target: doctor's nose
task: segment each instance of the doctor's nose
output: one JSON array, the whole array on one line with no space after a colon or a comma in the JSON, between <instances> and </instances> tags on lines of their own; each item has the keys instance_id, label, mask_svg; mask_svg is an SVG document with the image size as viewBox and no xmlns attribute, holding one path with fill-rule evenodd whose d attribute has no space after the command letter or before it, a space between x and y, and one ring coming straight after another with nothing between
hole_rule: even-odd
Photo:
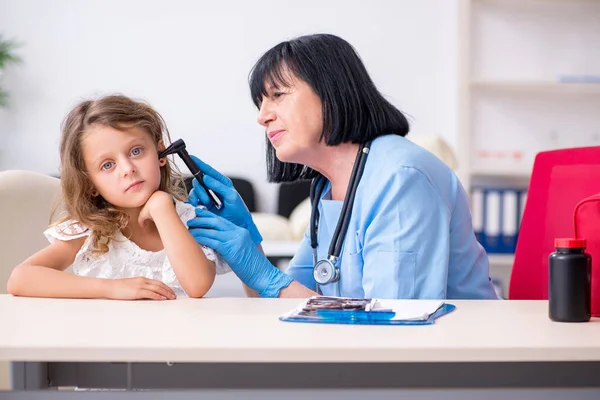
<instances>
[{"instance_id":1,"label":"doctor's nose","mask_svg":"<svg viewBox=\"0 0 600 400\"><path fill-rule=\"evenodd\" d=\"M257 117L257 121L261 126L267 127L269 123L275 120L276 116L267 98L262 103Z\"/></svg>"}]
</instances>

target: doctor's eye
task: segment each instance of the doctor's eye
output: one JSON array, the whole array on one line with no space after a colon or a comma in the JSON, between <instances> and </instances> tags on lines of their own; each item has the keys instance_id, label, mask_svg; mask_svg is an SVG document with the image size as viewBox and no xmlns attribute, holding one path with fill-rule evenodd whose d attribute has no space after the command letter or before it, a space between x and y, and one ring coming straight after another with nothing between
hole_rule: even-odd
<instances>
[{"instance_id":1,"label":"doctor's eye","mask_svg":"<svg viewBox=\"0 0 600 400\"><path fill-rule=\"evenodd\" d=\"M275 99L279 98L285 94L284 92L277 91L272 94L272 97Z\"/></svg>"},{"instance_id":2,"label":"doctor's eye","mask_svg":"<svg viewBox=\"0 0 600 400\"><path fill-rule=\"evenodd\" d=\"M142 152L142 148L140 147L136 147L131 150L131 155L133 156L137 156L141 154Z\"/></svg>"}]
</instances>

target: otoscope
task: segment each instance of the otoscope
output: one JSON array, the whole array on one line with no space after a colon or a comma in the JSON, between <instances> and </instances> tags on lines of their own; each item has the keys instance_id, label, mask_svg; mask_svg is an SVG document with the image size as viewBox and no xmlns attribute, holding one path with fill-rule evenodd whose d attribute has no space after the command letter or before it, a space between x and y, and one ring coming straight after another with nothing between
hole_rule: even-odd
<instances>
[{"instance_id":1,"label":"otoscope","mask_svg":"<svg viewBox=\"0 0 600 400\"><path fill-rule=\"evenodd\" d=\"M169 146L166 149L159 153L158 157L161 158L171 154L178 154L184 162L192 174L197 180L200 185L205 189L212 201L215 207L219 210L221 209L223 205L221 201L214 191L208 188L203 181L204 174L202 172L187 152L185 143L182 139L178 139Z\"/></svg>"}]
</instances>

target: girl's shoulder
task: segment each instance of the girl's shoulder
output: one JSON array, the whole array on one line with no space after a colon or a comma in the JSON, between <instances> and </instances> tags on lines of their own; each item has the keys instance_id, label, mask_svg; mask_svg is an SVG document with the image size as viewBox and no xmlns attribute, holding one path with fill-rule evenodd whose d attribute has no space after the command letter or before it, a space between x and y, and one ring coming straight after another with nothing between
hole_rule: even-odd
<instances>
[{"instance_id":1,"label":"girl's shoulder","mask_svg":"<svg viewBox=\"0 0 600 400\"><path fill-rule=\"evenodd\" d=\"M44 233L45 236L51 243L57 240L67 241L89 236L91 235L91 230L86 227L75 220L68 220L61 223L52 226L45 230Z\"/></svg>"},{"instance_id":2,"label":"girl's shoulder","mask_svg":"<svg viewBox=\"0 0 600 400\"><path fill-rule=\"evenodd\" d=\"M188 221L196 217L195 211L196 207L188 203L185 203L181 201L174 199L175 203L176 211L180 218L183 223L187 225ZM202 206L198 206L198 208L206 208Z\"/></svg>"}]
</instances>

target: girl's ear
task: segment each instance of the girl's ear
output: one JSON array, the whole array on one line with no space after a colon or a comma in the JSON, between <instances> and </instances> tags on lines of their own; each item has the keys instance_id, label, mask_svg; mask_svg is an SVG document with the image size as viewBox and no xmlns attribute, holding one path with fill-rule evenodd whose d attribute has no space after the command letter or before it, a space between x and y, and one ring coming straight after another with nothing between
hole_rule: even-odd
<instances>
[{"instance_id":1,"label":"girl's ear","mask_svg":"<svg viewBox=\"0 0 600 400\"><path fill-rule=\"evenodd\" d=\"M97 197L99 196L99 192L95 189L92 189L90 193L92 197Z\"/></svg>"},{"instance_id":2,"label":"girl's ear","mask_svg":"<svg viewBox=\"0 0 600 400\"><path fill-rule=\"evenodd\" d=\"M162 139L157 143L157 149L158 153L159 153L165 150L166 148ZM159 158L159 166L165 166L167 162L167 158L165 157L161 157L163 158Z\"/></svg>"}]
</instances>

